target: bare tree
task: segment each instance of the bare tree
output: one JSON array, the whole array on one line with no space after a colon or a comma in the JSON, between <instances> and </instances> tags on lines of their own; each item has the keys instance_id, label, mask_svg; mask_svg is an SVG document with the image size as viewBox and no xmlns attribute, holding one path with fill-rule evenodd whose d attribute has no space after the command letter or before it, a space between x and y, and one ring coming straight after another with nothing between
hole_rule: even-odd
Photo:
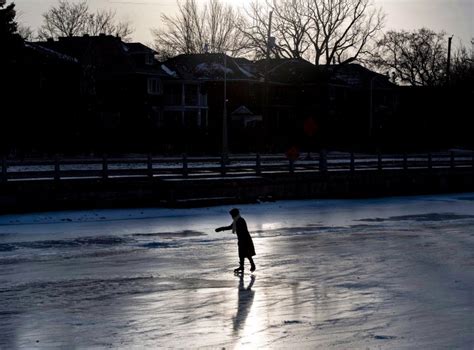
<instances>
[{"instance_id":1,"label":"bare tree","mask_svg":"<svg viewBox=\"0 0 474 350\"><path fill-rule=\"evenodd\" d=\"M312 26L308 36L313 46L314 62L316 64L327 63L348 63L358 59L362 55L367 53L366 49L370 41L374 39L377 34L383 27L385 16L380 9L375 8L371 0L308 0L311 13Z\"/></svg>"},{"instance_id":2,"label":"bare tree","mask_svg":"<svg viewBox=\"0 0 474 350\"><path fill-rule=\"evenodd\" d=\"M272 35L276 37L276 46L273 50L274 56L304 58L317 64L348 63L367 53L368 44L372 41L383 26L384 16L380 9L375 8L371 0L276 0L268 1L263 5L257 2L252 2L247 13L251 24L243 30L258 56L266 50L266 32L268 28L268 19L267 14L273 9L274 21L272 28Z\"/></svg>"},{"instance_id":3,"label":"bare tree","mask_svg":"<svg viewBox=\"0 0 474 350\"><path fill-rule=\"evenodd\" d=\"M178 13L174 16L162 15L162 27L151 30L154 37L155 47L161 58L167 58L179 54L202 53L206 51L211 52L227 52L233 55L237 55L242 52L244 45L244 37L239 29L243 24L243 19L231 6L225 5L219 0L210 0L202 7L199 8L195 0L184 0L184 2L178 2Z\"/></svg>"},{"instance_id":4,"label":"bare tree","mask_svg":"<svg viewBox=\"0 0 474 350\"><path fill-rule=\"evenodd\" d=\"M256 59L264 58L267 53L267 45L269 45L267 37L269 22L269 14L271 6L267 3L263 4L257 1L250 2L250 8L246 12L247 18L246 16L247 23L241 30L246 39L246 50ZM276 56L275 52L272 53Z\"/></svg>"},{"instance_id":5,"label":"bare tree","mask_svg":"<svg viewBox=\"0 0 474 350\"><path fill-rule=\"evenodd\" d=\"M102 10L104 11L99 11L94 14L89 16L89 20L87 24L87 34L92 35L98 35L102 33L109 34L121 37L127 39L133 32L133 30L128 22L116 22L115 18L116 14L115 11L109 10Z\"/></svg>"},{"instance_id":6,"label":"bare tree","mask_svg":"<svg viewBox=\"0 0 474 350\"><path fill-rule=\"evenodd\" d=\"M205 8L204 33L204 38L210 50L214 52L221 52L225 51L234 56L242 52L244 45L244 38L239 29L244 25L244 20L240 14L230 6L227 6L218 0L210 0Z\"/></svg>"},{"instance_id":7,"label":"bare tree","mask_svg":"<svg viewBox=\"0 0 474 350\"><path fill-rule=\"evenodd\" d=\"M266 49L266 33L268 29L268 13L273 9L274 17L272 28L272 35L276 37L277 44L273 50L274 56L304 58L312 61L316 64L329 63L336 61L342 63L353 61L363 54L367 44L382 27L384 17L380 10L373 8L369 0L274 0L263 5L254 1L247 12L251 23L245 30L246 35L253 46L258 56L264 53Z\"/></svg>"},{"instance_id":8,"label":"bare tree","mask_svg":"<svg viewBox=\"0 0 474 350\"><path fill-rule=\"evenodd\" d=\"M388 31L377 43L377 49L372 54L370 61L373 66L380 71L393 73L395 76L395 81L402 84L407 84L417 86L434 86L444 84L446 80L447 48L447 42L446 33L442 32L438 33L426 28L422 28L411 32L403 30L397 31Z\"/></svg>"},{"instance_id":9,"label":"bare tree","mask_svg":"<svg viewBox=\"0 0 474 350\"><path fill-rule=\"evenodd\" d=\"M35 35L34 30L30 27L22 23L21 19L22 19L23 14L20 10L16 17L18 22L17 25L17 32L23 40L27 41L31 41L35 39Z\"/></svg>"},{"instance_id":10,"label":"bare tree","mask_svg":"<svg viewBox=\"0 0 474 350\"><path fill-rule=\"evenodd\" d=\"M30 27L19 24L18 27L18 33L22 38L23 40L27 41L31 41L35 39L33 29Z\"/></svg>"},{"instance_id":11,"label":"bare tree","mask_svg":"<svg viewBox=\"0 0 474 350\"><path fill-rule=\"evenodd\" d=\"M451 74L451 82L453 86L463 87L472 91L474 86L474 47L469 50L461 43L455 53L453 58ZM471 45L474 45L474 38L471 42Z\"/></svg>"},{"instance_id":12,"label":"bare tree","mask_svg":"<svg viewBox=\"0 0 474 350\"><path fill-rule=\"evenodd\" d=\"M61 36L68 37L84 35L84 34L95 35L102 33L121 37L124 40L128 40L130 36L134 31L129 22L121 22L116 20L116 13L111 10L99 10L94 13L90 11L86 0L75 3L64 0L59 0L58 5L50 8L47 12L43 14L43 24L38 31L38 39L43 40L50 38L57 38Z\"/></svg>"},{"instance_id":13,"label":"bare tree","mask_svg":"<svg viewBox=\"0 0 474 350\"><path fill-rule=\"evenodd\" d=\"M309 12L304 0L268 0L265 4L257 1L252 2L246 11L247 17L247 26L243 27L242 31L246 38L247 48L256 58L261 58L266 55L267 45L270 45L272 55L276 57L295 58L303 57L310 47L307 35L310 23ZM267 43L268 39L269 15L270 11L273 11L272 32L272 36L278 40L278 45L273 45L273 43Z\"/></svg>"},{"instance_id":14,"label":"bare tree","mask_svg":"<svg viewBox=\"0 0 474 350\"><path fill-rule=\"evenodd\" d=\"M274 7L275 23L274 25L275 31L280 39L279 45L275 46L274 51L278 53L279 56L299 58L303 57L310 48L310 43L308 39L308 32L310 29L311 21L309 7L304 5L306 0L278 0L280 1L274 0Z\"/></svg>"}]
</instances>

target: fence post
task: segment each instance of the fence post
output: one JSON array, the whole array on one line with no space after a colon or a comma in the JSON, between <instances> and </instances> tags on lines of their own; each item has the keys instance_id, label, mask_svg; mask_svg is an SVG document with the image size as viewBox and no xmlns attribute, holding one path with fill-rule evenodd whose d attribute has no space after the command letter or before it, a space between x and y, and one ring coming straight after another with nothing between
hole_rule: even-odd
<instances>
[{"instance_id":1,"label":"fence post","mask_svg":"<svg viewBox=\"0 0 474 350\"><path fill-rule=\"evenodd\" d=\"M327 161L326 152L325 150L321 150L320 152L319 159L319 168L320 172L324 172L323 173L327 171Z\"/></svg>"},{"instance_id":2,"label":"fence post","mask_svg":"<svg viewBox=\"0 0 474 350\"><path fill-rule=\"evenodd\" d=\"M432 161L432 154L430 151L428 154L428 169L431 170L432 170L433 166Z\"/></svg>"},{"instance_id":3,"label":"fence post","mask_svg":"<svg viewBox=\"0 0 474 350\"><path fill-rule=\"evenodd\" d=\"M293 159L289 159L289 171L290 173L294 173L294 161Z\"/></svg>"},{"instance_id":4,"label":"fence post","mask_svg":"<svg viewBox=\"0 0 474 350\"><path fill-rule=\"evenodd\" d=\"M59 181L60 179L60 165L59 156L57 155L55 155L54 164L54 179L55 181Z\"/></svg>"},{"instance_id":5,"label":"fence post","mask_svg":"<svg viewBox=\"0 0 474 350\"><path fill-rule=\"evenodd\" d=\"M256 174L259 175L261 174L261 163L260 154L257 153L256 156Z\"/></svg>"},{"instance_id":6,"label":"fence post","mask_svg":"<svg viewBox=\"0 0 474 350\"><path fill-rule=\"evenodd\" d=\"M108 170L107 155L105 154L103 155L102 164L102 175L103 179L107 179L108 177Z\"/></svg>"},{"instance_id":7,"label":"fence post","mask_svg":"<svg viewBox=\"0 0 474 350\"><path fill-rule=\"evenodd\" d=\"M187 155L184 153L183 152L182 159L182 163L183 167L182 172L183 177L187 177L188 175L188 164Z\"/></svg>"},{"instance_id":8,"label":"fence post","mask_svg":"<svg viewBox=\"0 0 474 350\"><path fill-rule=\"evenodd\" d=\"M350 171L353 172L355 171L355 156L353 151L351 151L350 156Z\"/></svg>"},{"instance_id":9,"label":"fence post","mask_svg":"<svg viewBox=\"0 0 474 350\"><path fill-rule=\"evenodd\" d=\"M153 162L151 153L148 153L147 159L147 163L148 177L153 178Z\"/></svg>"},{"instance_id":10,"label":"fence post","mask_svg":"<svg viewBox=\"0 0 474 350\"><path fill-rule=\"evenodd\" d=\"M226 175L226 160L224 154L222 154L221 157L221 175Z\"/></svg>"},{"instance_id":11,"label":"fence post","mask_svg":"<svg viewBox=\"0 0 474 350\"><path fill-rule=\"evenodd\" d=\"M7 161L5 156L3 156L2 159L2 180L3 182L7 182L8 181L7 170ZM474 155L473 158L474 160Z\"/></svg>"},{"instance_id":12,"label":"fence post","mask_svg":"<svg viewBox=\"0 0 474 350\"><path fill-rule=\"evenodd\" d=\"M408 169L408 157L406 152L404 152L403 157L403 169L406 170Z\"/></svg>"},{"instance_id":13,"label":"fence post","mask_svg":"<svg viewBox=\"0 0 474 350\"><path fill-rule=\"evenodd\" d=\"M455 164L454 151L451 151L450 154L450 165L451 169L454 169L455 168Z\"/></svg>"},{"instance_id":14,"label":"fence post","mask_svg":"<svg viewBox=\"0 0 474 350\"><path fill-rule=\"evenodd\" d=\"M378 152L377 155L377 167L379 171L382 171L383 170L382 157L381 152Z\"/></svg>"}]
</instances>

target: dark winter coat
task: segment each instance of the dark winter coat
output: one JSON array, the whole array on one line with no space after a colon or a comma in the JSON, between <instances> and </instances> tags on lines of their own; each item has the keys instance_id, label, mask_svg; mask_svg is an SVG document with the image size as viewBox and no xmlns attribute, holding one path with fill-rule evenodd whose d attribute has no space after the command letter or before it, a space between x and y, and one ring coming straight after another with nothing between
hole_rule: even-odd
<instances>
[{"instance_id":1,"label":"dark winter coat","mask_svg":"<svg viewBox=\"0 0 474 350\"><path fill-rule=\"evenodd\" d=\"M254 245L251 237L247 227L246 221L241 217L236 220L236 232L238 240L238 249L240 258L249 258L256 255ZM218 228L216 231L232 230L233 224L232 222L231 225Z\"/></svg>"}]
</instances>

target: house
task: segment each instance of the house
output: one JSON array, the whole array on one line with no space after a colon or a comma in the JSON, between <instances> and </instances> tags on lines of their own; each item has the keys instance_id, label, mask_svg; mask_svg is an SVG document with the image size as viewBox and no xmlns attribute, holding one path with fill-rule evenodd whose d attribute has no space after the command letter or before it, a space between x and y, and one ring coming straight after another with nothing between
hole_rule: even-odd
<instances>
[{"instance_id":1,"label":"house","mask_svg":"<svg viewBox=\"0 0 474 350\"><path fill-rule=\"evenodd\" d=\"M348 64L346 65L339 65L321 66L327 72L330 77L328 84L328 110L329 134L336 144L341 146L360 145L367 145L371 143L380 143L388 137L393 127L399 107L399 87L389 81L388 77L368 69L358 64Z\"/></svg>"},{"instance_id":2,"label":"house","mask_svg":"<svg viewBox=\"0 0 474 350\"><path fill-rule=\"evenodd\" d=\"M79 105L81 100L80 83L81 72L79 63L74 57L48 49L34 43L23 42L17 51L13 60L3 67L2 84L5 88L2 95L2 107L1 118L3 134L0 141L1 153L20 156L26 152L31 153L56 152L59 144L63 151L70 151L74 150L78 137L76 127L80 121L80 110L70 107Z\"/></svg>"},{"instance_id":3,"label":"house","mask_svg":"<svg viewBox=\"0 0 474 350\"><path fill-rule=\"evenodd\" d=\"M262 76L266 76L265 89L267 96L264 127L266 138L270 143L270 150L284 151L290 147L309 148L319 147L321 143L321 137L324 133L327 110L327 87L328 79L325 73L309 62L303 59L272 59L268 61L263 60L255 63ZM310 136L305 134L304 124L310 118L317 126L317 134Z\"/></svg>"},{"instance_id":4,"label":"house","mask_svg":"<svg viewBox=\"0 0 474 350\"><path fill-rule=\"evenodd\" d=\"M159 149L157 140L158 132L162 125L163 87L163 78L169 77L167 73L161 69L159 62L154 59L155 51L140 43L126 43L116 36L102 35L96 36L67 37L34 44L73 57L80 63L82 72L81 86L84 97L82 134L89 143L88 147L105 150L144 150Z\"/></svg>"},{"instance_id":5,"label":"house","mask_svg":"<svg viewBox=\"0 0 474 350\"><path fill-rule=\"evenodd\" d=\"M188 136L188 140L194 135L193 141L202 151L215 152L222 148L222 123L224 112L230 121L228 129L229 141L231 150L247 150L241 134L243 128L249 131L245 140L249 144L258 137L259 124L258 115L260 111L258 86L262 84L253 73L243 67L246 62L251 66L251 62L244 59L234 59L224 54L195 54L191 55L179 55L162 63L163 69L172 73L175 79L165 81L165 121L169 119L178 121L175 125L179 125L189 132L190 128L194 129ZM241 115L244 107L248 116ZM247 118L253 118L253 122L249 123ZM175 101L174 105L169 103Z\"/></svg>"},{"instance_id":6,"label":"house","mask_svg":"<svg viewBox=\"0 0 474 350\"><path fill-rule=\"evenodd\" d=\"M196 152L201 152L208 151L207 144L209 136L208 129L208 112L207 93L205 85L200 80L196 78L181 65L174 65L167 61L161 64L161 68L169 75L163 82L164 98L162 120L161 126L162 130L162 139L168 151L174 151L189 152L191 149Z\"/></svg>"},{"instance_id":7,"label":"house","mask_svg":"<svg viewBox=\"0 0 474 350\"><path fill-rule=\"evenodd\" d=\"M29 95L27 79L34 76L42 93L35 92L30 98L34 101L22 115L29 115L29 126L41 122L41 135L47 135L44 130L62 130L40 142L54 144L59 151L72 145L78 150L116 152L145 151L166 152L219 153L223 147L224 115L227 121L228 146L231 152L283 152L292 146L315 150L322 147L364 145L394 139L399 127L399 89L384 76L369 70L357 64L316 66L302 59L273 59L253 62L245 58L235 58L222 54L201 54L179 55L164 62L157 62L154 50L140 43L125 43L120 38L108 35L85 36L31 43L26 43L21 65L10 71L21 79L12 79L17 94ZM33 106L41 106L48 117L34 119ZM35 135L24 135L24 144L35 139Z\"/></svg>"},{"instance_id":8,"label":"house","mask_svg":"<svg viewBox=\"0 0 474 350\"><path fill-rule=\"evenodd\" d=\"M170 92L170 96L175 96L182 91L180 99L186 94L184 86L195 83L207 96L207 123L200 124L207 129L209 137L201 140L212 150L220 149L222 140L222 120L225 113L228 117L228 129L229 146L232 151L282 151L294 145L304 148L318 148L331 145L367 144L376 137L380 138L389 127L397 108L397 89L386 77L356 64L343 65L316 66L302 59L275 59L252 62L244 58L234 58L221 54L195 54L177 56L163 63L163 67L174 74L177 79L174 83L182 85L174 92ZM315 123L315 133L310 135L305 133L304 124L309 119ZM181 103L181 125L185 125L188 119L183 112L190 107Z\"/></svg>"}]
</instances>

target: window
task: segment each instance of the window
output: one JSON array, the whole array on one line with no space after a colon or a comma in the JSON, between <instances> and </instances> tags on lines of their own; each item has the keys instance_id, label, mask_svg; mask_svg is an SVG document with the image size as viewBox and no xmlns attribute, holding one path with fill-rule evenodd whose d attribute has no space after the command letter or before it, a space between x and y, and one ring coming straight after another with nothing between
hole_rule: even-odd
<instances>
[{"instance_id":1,"label":"window","mask_svg":"<svg viewBox=\"0 0 474 350\"><path fill-rule=\"evenodd\" d=\"M207 114L207 110L205 109L201 109L200 114L201 119L200 120L199 124L201 128L207 128L208 126Z\"/></svg>"},{"instance_id":2,"label":"window","mask_svg":"<svg viewBox=\"0 0 474 350\"><path fill-rule=\"evenodd\" d=\"M178 111L165 111L164 114L163 120L164 122L164 126L168 128L177 128L182 126L182 113Z\"/></svg>"},{"instance_id":3,"label":"window","mask_svg":"<svg viewBox=\"0 0 474 350\"><path fill-rule=\"evenodd\" d=\"M160 108L156 106L152 106L150 116L152 120L155 127L163 127L164 125L164 119L163 114Z\"/></svg>"},{"instance_id":4,"label":"window","mask_svg":"<svg viewBox=\"0 0 474 350\"><path fill-rule=\"evenodd\" d=\"M257 84L249 84L248 87L248 95L250 98L254 98L258 95L256 95L258 87Z\"/></svg>"},{"instance_id":5,"label":"window","mask_svg":"<svg viewBox=\"0 0 474 350\"><path fill-rule=\"evenodd\" d=\"M207 93L205 93L201 91L200 94L200 106L207 106Z\"/></svg>"},{"instance_id":6,"label":"window","mask_svg":"<svg viewBox=\"0 0 474 350\"><path fill-rule=\"evenodd\" d=\"M161 85L159 80L155 78L149 78L147 81L147 88L148 94L156 95L161 94Z\"/></svg>"},{"instance_id":7,"label":"window","mask_svg":"<svg viewBox=\"0 0 474 350\"><path fill-rule=\"evenodd\" d=\"M191 128L195 128L199 126L200 119L199 121L198 116L198 112L193 110L194 111L185 111L184 118L184 123L186 127Z\"/></svg>"},{"instance_id":8,"label":"window","mask_svg":"<svg viewBox=\"0 0 474 350\"><path fill-rule=\"evenodd\" d=\"M329 89L329 98L331 102L334 102L336 99L336 88L334 86L330 86Z\"/></svg>"},{"instance_id":9,"label":"window","mask_svg":"<svg viewBox=\"0 0 474 350\"><path fill-rule=\"evenodd\" d=\"M198 86L196 85L185 85L185 105L191 106L195 106L198 105Z\"/></svg>"},{"instance_id":10,"label":"window","mask_svg":"<svg viewBox=\"0 0 474 350\"><path fill-rule=\"evenodd\" d=\"M148 54L146 55L145 56L145 64L148 65L153 65L154 63L154 59L153 55L149 54Z\"/></svg>"},{"instance_id":11,"label":"window","mask_svg":"<svg viewBox=\"0 0 474 350\"><path fill-rule=\"evenodd\" d=\"M169 84L165 84L165 103L168 105L182 105L182 85L180 84L173 83Z\"/></svg>"},{"instance_id":12,"label":"window","mask_svg":"<svg viewBox=\"0 0 474 350\"><path fill-rule=\"evenodd\" d=\"M108 111L103 111L105 112L101 112L103 126L107 129L114 129L119 127L121 122L121 116L120 112Z\"/></svg>"}]
</instances>

